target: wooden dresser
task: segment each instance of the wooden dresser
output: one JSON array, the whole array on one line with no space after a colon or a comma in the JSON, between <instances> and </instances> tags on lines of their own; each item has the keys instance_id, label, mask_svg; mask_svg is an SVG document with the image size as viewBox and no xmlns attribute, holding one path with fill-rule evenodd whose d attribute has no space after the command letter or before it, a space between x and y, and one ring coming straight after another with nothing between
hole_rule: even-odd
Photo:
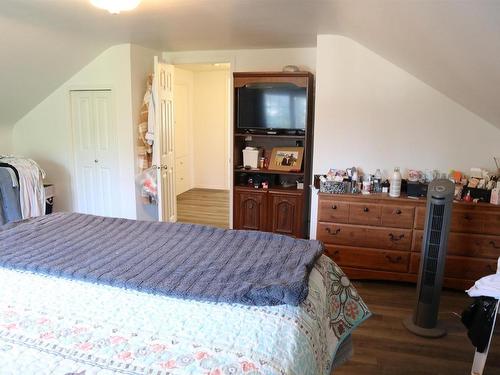
<instances>
[{"instance_id":1,"label":"wooden dresser","mask_svg":"<svg viewBox=\"0 0 500 375\"><path fill-rule=\"evenodd\" d=\"M374 279L416 282L419 266L425 217L426 203L425 199L411 199L406 197L392 198L385 194L359 195L336 195L319 193L317 239L324 242L327 254L340 265L351 279ZM495 273L497 260L500 255L500 206L462 202L455 202L453 207L451 229L448 244L444 286L459 289L469 288L477 278L490 274Z\"/></svg>"}]
</instances>

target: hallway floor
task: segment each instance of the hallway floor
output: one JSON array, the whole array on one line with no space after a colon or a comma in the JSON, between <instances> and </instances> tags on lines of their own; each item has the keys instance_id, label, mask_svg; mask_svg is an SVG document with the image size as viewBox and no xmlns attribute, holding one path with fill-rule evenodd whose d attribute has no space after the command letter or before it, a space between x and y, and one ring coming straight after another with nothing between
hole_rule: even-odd
<instances>
[{"instance_id":1,"label":"hallway floor","mask_svg":"<svg viewBox=\"0 0 500 375\"><path fill-rule=\"evenodd\" d=\"M225 190L203 189L191 189L177 196L177 211L178 221L182 222L208 225L223 228L229 228L229 191Z\"/></svg>"}]
</instances>

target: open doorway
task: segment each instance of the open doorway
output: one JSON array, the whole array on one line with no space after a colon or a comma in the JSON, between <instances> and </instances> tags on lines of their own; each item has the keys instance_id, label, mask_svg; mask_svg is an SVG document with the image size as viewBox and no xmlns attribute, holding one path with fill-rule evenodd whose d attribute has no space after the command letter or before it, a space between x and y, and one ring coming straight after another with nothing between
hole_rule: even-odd
<instances>
[{"instance_id":1,"label":"open doorway","mask_svg":"<svg viewBox=\"0 0 500 375\"><path fill-rule=\"evenodd\" d=\"M213 64L189 64L175 65L174 80L174 109L176 176L177 214L178 221L230 228L230 195L229 148L230 78L230 64L223 63Z\"/></svg>"}]
</instances>

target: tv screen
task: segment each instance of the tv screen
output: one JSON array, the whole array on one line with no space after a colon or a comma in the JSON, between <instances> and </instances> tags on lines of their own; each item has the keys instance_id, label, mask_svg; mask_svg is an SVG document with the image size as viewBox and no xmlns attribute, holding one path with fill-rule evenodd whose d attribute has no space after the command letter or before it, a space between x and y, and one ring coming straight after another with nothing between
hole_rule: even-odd
<instances>
[{"instance_id":1,"label":"tv screen","mask_svg":"<svg viewBox=\"0 0 500 375\"><path fill-rule=\"evenodd\" d=\"M286 130L296 130L305 129L306 125L306 117L307 105L306 88L299 87L289 84L275 84L271 85L254 85L239 88L237 92L238 115L237 120L237 129L263 130L267 129Z\"/></svg>"}]
</instances>

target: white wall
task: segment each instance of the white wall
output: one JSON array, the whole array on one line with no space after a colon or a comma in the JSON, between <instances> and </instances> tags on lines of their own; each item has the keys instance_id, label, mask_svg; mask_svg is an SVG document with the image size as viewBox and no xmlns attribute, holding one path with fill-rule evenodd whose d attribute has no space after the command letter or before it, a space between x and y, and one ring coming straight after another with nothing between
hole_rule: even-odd
<instances>
[{"instance_id":1,"label":"white wall","mask_svg":"<svg viewBox=\"0 0 500 375\"><path fill-rule=\"evenodd\" d=\"M164 52L163 57L168 63L174 64L197 63L225 62L229 62L233 71L280 71L286 65L297 65L303 70L314 72L316 63L316 48L284 48L282 49L262 49L228 50L197 51L175 52Z\"/></svg>"},{"instance_id":2,"label":"white wall","mask_svg":"<svg viewBox=\"0 0 500 375\"><path fill-rule=\"evenodd\" d=\"M152 74L154 69L154 56L160 56L162 52L133 44L130 47L130 72L132 117L133 129L133 140L134 170L134 174L138 174L137 153L137 148L138 130L137 126L139 122L141 109L145 93L148 76ZM141 198L139 186L135 185L136 217L140 220L157 220L158 216L157 205L145 205Z\"/></svg>"},{"instance_id":3,"label":"white wall","mask_svg":"<svg viewBox=\"0 0 500 375\"><path fill-rule=\"evenodd\" d=\"M35 159L47 171L47 182L54 183L56 188L55 209L72 211L75 207L74 164L73 158L72 131L70 117L69 93L71 89L111 89L114 94L118 132L119 179L116 183L117 192L120 196L122 217L135 218L136 214L134 171L135 160L134 155L134 127L131 92L131 68L130 64L131 47L128 43L111 47L96 58L51 94L14 125L13 136L13 148L15 153Z\"/></svg>"},{"instance_id":4,"label":"white wall","mask_svg":"<svg viewBox=\"0 0 500 375\"><path fill-rule=\"evenodd\" d=\"M199 188L220 189L229 190L228 161L228 140L229 136L228 121L228 113L229 95L228 91L229 81L229 71L225 70L220 71L202 71L194 73L193 128L193 155L194 187Z\"/></svg>"},{"instance_id":5,"label":"white wall","mask_svg":"<svg viewBox=\"0 0 500 375\"><path fill-rule=\"evenodd\" d=\"M395 166L401 167L403 171L408 168L423 169L437 169L443 172L456 169L466 172L472 167L494 168L493 156L500 154L500 130L421 81L354 41L345 37L329 35L319 35L317 44L315 128L313 174L325 173L330 168L344 168L357 166L372 174L378 167L388 172ZM312 201L311 233L315 234L317 202Z\"/></svg>"},{"instance_id":6,"label":"white wall","mask_svg":"<svg viewBox=\"0 0 500 375\"><path fill-rule=\"evenodd\" d=\"M0 155L3 154L10 154L12 151L12 126L0 125Z\"/></svg>"}]
</instances>

